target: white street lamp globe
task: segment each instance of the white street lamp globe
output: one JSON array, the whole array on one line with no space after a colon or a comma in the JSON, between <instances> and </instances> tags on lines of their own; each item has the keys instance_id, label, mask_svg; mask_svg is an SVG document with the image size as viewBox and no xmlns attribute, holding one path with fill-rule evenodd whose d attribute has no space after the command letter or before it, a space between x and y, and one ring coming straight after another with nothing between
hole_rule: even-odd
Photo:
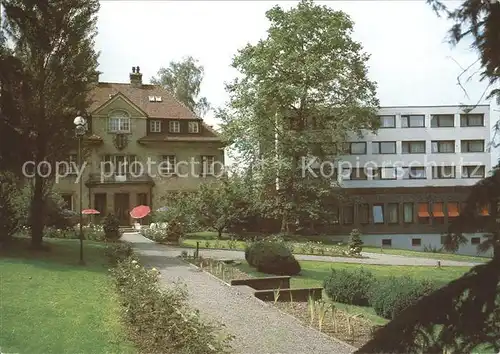
<instances>
[{"instance_id":1,"label":"white street lamp globe","mask_svg":"<svg viewBox=\"0 0 500 354\"><path fill-rule=\"evenodd\" d=\"M86 122L85 118L81 117L82 116L77 116L74 120L74 124L77 126L82 126L86 124Z\"/></svg>"}]
</instances>

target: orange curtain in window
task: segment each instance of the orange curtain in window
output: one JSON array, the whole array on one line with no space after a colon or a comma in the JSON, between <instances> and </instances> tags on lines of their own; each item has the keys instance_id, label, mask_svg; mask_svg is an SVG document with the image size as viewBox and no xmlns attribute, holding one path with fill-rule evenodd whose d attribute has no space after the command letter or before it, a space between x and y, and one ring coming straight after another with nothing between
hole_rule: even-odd
<instances>
[{"instance_id":1,"label":"orange curtain in window","mask_svg":"<svg viewBox=\"0 0 500 354\"><path fill-rule=\"evenodd\" d=\"M458 203L448 203L448 216L451 217L455 217L459 216L458 205Z\"/></svg>"},{"instance_id":2,"label":"orange curtain in window","mask_svg":"<svg viewBox=\"0 0 500 354\"><path fill-rule=\"evenodd\" d=\"M443 207L443 203L433 203L433 216L436 217L444 217Z\"/></svg>"},{"instance_id":3,"label":"orange curtain in window","mask_svg":"<svg viewBox=\"0 0 500 354\"><path fill-rule=\"evenodd\" d=\"M489 206L488 205L484 206L481 210L480 215L485 216L486 216L490 215L489 210Z\"/></svg>"},{"instance_id":4,"label":"orange curtain in window","mask_svg":"<svg viewBox=\"0 0 500 354\"><path fill-rule=\"evenodd\" d=\"M428 208L428 204L426 203L419 203L418 206L418 216L421 217L428 217L430 216Z\"/></svg>"}]
</instances>

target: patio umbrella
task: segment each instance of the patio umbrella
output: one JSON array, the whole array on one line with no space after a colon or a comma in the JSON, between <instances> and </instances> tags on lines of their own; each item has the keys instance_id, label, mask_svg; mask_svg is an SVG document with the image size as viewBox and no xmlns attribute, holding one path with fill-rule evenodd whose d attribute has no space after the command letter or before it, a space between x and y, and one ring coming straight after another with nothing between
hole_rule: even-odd
<instances>
[{"instance_id":1,"label":"patio umbrella","mask_svg":"<svg viewBox=\"0 0 500 354\"><path fill-rule=\"evenodd\" d=\"M150 207L145 205L141 205L132 209L131 213L130 211L130 216L135 219L141 219L147 216L151 211Z\"/></svg>"},{"instance_id":2,"label":"patio umbrella","mask_svg":"<svg viewBox=\"0 0 500 354\"><path fill-rule=\"evenodd\" d=\"M94 209L84 209L83 211L82 209L82 214L85 215L95 215L100 214L100 212Z\"/></svg>"}]
</instances>

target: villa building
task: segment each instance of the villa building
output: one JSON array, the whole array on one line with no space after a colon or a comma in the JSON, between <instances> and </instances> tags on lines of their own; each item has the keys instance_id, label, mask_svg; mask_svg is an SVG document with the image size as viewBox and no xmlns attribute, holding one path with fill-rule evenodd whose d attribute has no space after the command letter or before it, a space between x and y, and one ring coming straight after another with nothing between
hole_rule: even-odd
<instances>
[{"instance_id":1,"label":"villa building","mask_svg":"<svg viewBox=\"0 0 500 354\"><path fill-rule=\"evenodd\" d=\"M121 225L130 225L132 221L129 214L130 210L137 205L148 205L154 209L160 207L158 200L172 191L193 189L217 173L224 162L224 154L223 145L217 133L184 105L174 98L171 93L158 86L142 83L142 74L139 67L133 67L129 83L115 83L97 82L92 94L92 103L87 116L88 133L84 140L86 169L83 175L84 187L80 196L74 165L67 176L56 184L57 191L62 195L69 209L78 210L80 197L84 208L93 208L104 214L112 212L120 219ZM67 159L71 162L76 162L77 155L75 150Z\"/></svg>"},{"instance_id":2,"label":"villa building","mask_svg":"<svg viewBox=\"0 0 500 354\"><path fill-rule=\"evenodd\" d=\"M480 105L465 113L461 106L382 107L379 114L381 125L376 134L367 134L361 139L354 139L346 144L349 154L338 160L338 174L339 184L356 201L339 209L339 234L346 235L354 228L358 228L364 234L363 241L368 245L421 250L425 248L442 248L442 233L446 231L451 220L459 215L462 204L470 191L470 187L486 176L492 169L491 156L487 149L490 142L490 105ZM481 234L468 235L469 244L462 247L459 253L475 255L477 244L482 243ZM488 215L489 211L485 206L480 214Z\"/></svg>"}]
</instances>

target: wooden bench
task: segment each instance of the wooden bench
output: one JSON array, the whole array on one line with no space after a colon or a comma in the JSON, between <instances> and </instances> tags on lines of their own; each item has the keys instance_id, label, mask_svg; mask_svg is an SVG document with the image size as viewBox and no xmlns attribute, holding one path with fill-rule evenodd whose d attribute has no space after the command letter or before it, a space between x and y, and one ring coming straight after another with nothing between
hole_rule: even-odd
<instances>
[{"instance_id":1,"label":"wooden bench","mask_svg":"<svg viewBox=\"0 0 500 354\"><path fill-rule=\"evenodd\" d=\"M317 288L280 288L279 293L278 301L284 301L288 302L293 300L295 302L307 302L310 296L315 300L319 300L323 298L322 297L323 288L319 287ZM258 290L253 294L261 300L266 301L275 301L275 291L271 290Z\"/></svg>"},{"instance_id":2,"label":"wooden bench","mask_svg":"<svg viewBox=\"0 0 500 354\"><path fill-rule=\"evenodd\" d=\"M286 289L290 288L290 276L275 276L271 277L252 278L236 280L231 280L231 286L242 285L246 285L256 290L272 290L280 288L281 289Z\"/></svg>"}]
</instances>

